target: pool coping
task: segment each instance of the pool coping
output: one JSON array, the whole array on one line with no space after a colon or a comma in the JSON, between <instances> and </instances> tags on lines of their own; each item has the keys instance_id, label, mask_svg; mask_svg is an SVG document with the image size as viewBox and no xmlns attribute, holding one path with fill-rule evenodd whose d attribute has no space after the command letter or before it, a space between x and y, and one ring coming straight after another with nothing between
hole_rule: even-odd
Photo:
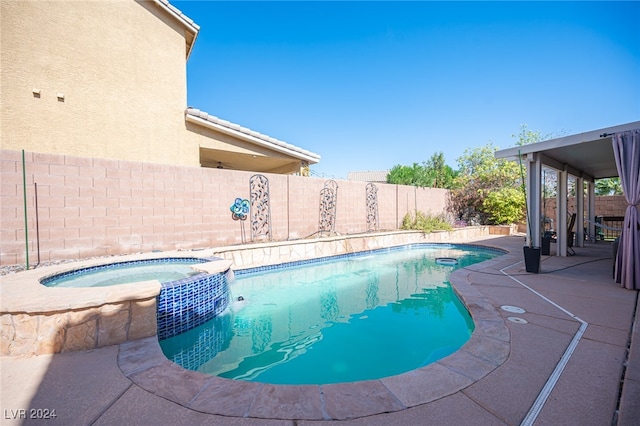
<instances>
[{"instance_id":1,"label":"pool coping","mask_svg":"<svg viewBox=\"0 0 640 426\"><path fill-rule=\"evenodd\" d=\"M503 318L489 300L472 287L467 278L469 272L494 267L498 261L503 262L505 255L453 271L449 279L453 288L468 309L476 326L469 341L454 353L432 364L401 374L374 380L320 385L276 385L227 379L187 370L167 359L162 352L156 336L123 343L119 346L118 365L125 376L138 386L153 394L198 412L233 417L294 420L343 420L397 411L434 401L460 391L486 376L505 362L510 354L510 332ZM464 244L493 249L490 245Z\"/></svg>"}]
</instances>

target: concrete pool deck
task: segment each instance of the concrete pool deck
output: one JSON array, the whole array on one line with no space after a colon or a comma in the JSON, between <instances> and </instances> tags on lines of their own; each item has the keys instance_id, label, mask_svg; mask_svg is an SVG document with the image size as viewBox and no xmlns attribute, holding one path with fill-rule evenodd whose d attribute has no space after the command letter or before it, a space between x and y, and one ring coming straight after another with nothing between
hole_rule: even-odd
<instances>
[{"instance_id":1,"label":"concrete pool deck","mask_svg":"<svg viewBox=\"0 0 640 426\"><path fill-rule=\"evenodd\" d=\"M585 425L635 425L640 417L640 327L635 316L639 292L623 289L611 279L611 251L609 243L600 242L576 249L576 257L543 257L541 274L527 274L522 263L522 237L497 237L467 242L507 249L510 254L454 272L453 285L489 302L507 333L497 331L494 342L506 341L505 358L491 361L482 356L468 359L465 365L455 365L455 354L441 361L434 375L420 371L396 380L382 380L379 387L371 387L350 393L352 398L332 399L330 389L318 396L306 394L296 387L261 385L257 393L247 392L247 383L239 382L231 386L213 386L215 378L172 367L162 367L153 338L91 350L52 355L1 358L1 424L18 424L23 413L29 423L43 421L28 418L54 409L57 417L44 423L71 424L129 424L302 425L336 423L351 425L423 424L488 425L542 424ZM347 420L305 420L313 417L303 415L280 419L264 419L274 416L264 411L268 407L290 413L320 412L323 417L337 418L330 413L343 413ZM368 402L390 413L367 415L361 410ZM228 411L224 416L204 413L220 402ZM522 308L525 313L509 312L500 308L506 305ZM494 346L484 353L501 354ZM381 400L380 395L396 397Z\"/></svg>"}]
</instances>

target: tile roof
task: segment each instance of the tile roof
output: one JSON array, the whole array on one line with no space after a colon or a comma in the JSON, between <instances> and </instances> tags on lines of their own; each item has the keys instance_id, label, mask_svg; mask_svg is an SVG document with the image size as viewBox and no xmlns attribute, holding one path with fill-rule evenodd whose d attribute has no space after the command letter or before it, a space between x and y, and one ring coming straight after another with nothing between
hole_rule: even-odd
<instances>
[{"instance_id":1,"label":"tile roof","mask_svg":"<svg viewBox=\"0 0 640 426\"><path fill-rule=\"evenodd\" d=\"M249 142L258 144L295 157L307 161L311 164L319 163L320 155L260 133L239 125L222 119L195 108L189 107L186 111L186 120L203 125L207 125L225 133L238 137Z\"/></svg>"},{"instance_id":2,"label":"tile roof","mask_svg":"<svg viewBox=\"0 0 640 426\"><path fill-rule=\"evenodd\" d=\"M195 29L199 30L200 28L194 21L177 8L171 4L170 4L168 0L156 0L156 2L162 5L167 8L175 15Z\"/></svg>"},{"instance_id":3,"label":"tile roof","mask_svg":"<svg viewBox=\"0 0 640 426\"><path fill-rule=\"evenodd\" d=\"M386 183L387 181L386 177L389 173L389 170L382 171L364 171L348 172L347 180L363 181L367 182L371 182Z\"/></svg>"},{"instance_id":4,"label":"tile roof","mask_svg":"<svg viewBox=\"0 0 640 426\"><path fill-rule=\"evenodd\" d=\"M170 4L168 0L154 0L155 4L162 8L184 25L193 35L186 37L187 47L187 58L189 57L199 32L200 28L194 21L177 8L171 4Z\"/></svg>"}]
</instances>

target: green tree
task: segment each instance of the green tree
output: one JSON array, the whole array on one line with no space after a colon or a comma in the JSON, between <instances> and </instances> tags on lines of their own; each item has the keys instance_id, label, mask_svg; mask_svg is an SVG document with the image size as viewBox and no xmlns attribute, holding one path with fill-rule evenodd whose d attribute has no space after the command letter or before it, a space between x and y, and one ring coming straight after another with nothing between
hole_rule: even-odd
<instances>
[{"instance_id":1,"label":"green tree","mask_svg":"<svg viewBox=\"0 0 640 426\"><path fill-rule=\"evenodd\" d=\"M387 183L416 186L421 187L444 188L449 189L453 187L455 180L456 172L449 166L445 164L445 159L442 151L432 155L429 160L421 164L415 163L411 166L397 165L392 168L387 176Z\"/></svg>"},{"instance_id":2,"label":"green tree","mask_svg":"<svg viewBox=\"0 0 640 426\"><path fill-rule=\"evenodd\" d=\"M456 188L451 194L450 212L459 219L471 224L500 224L517 222L525 216L525 206L518 163L496 158L494 152L498 149L491 142L482 147L466 149L458 161L458 174L456 180ZM511 135L517 139L515 145L520 146L535 143L548 138L539 132L530 130L525 123L517 135Z\"/></svg>"},{"instance_id":3,"label":"green tree","mask_svg":"<svg viewBox=\"0 0 640 426\"><path fill-rule=\"evenodd\" d=\"M595 194L600 196L607 195L623 195L623 192L619 177L612 178L608 178L598 179L595 182Z\"/></svg>"},{"instance_id":4,"label":"green tree","mask_svg":"<svg viewBox=\"0 0 640 426\"><path fill-rule=\"evenodd\" d=\"M512 134L512 138L517 138L515 145L518 146L522 146L543 141L552 138L551 134L542 135L541 132L537 131L529 130L527 124L522 124L520 128L520 133L516 134Z\"/></svg>"},{"instance_id":5,"label":"green tree","mask_svg":"<svg viewBox=\"0 0 640 426\"><path fill-rule=\"evenodd\" d=\"M412 167L401 165L397 165L392 168L387 176L387 182L394 184L415 186L422 187L427 187L429 182L426 169L421 165L414 163Z\"/></svg>"},{"instance_id":6,"label":"green tree","mask_svg":"<svg viewBox=\"0 0 640 426\"><path fill-rule=\"evenodd\" d=\"M402 185L410 185L413 180L413 168L399 164L392 167L386 177L387 183Z\"/></svg>"},{"instance_id":7,"label":"green tree","mask_svg":"<svg viewBox=\"0 0 640 426\"><path fill-rule=\"evenodd\" d=\"M445 163L445 158L443 152L438 152L433 154L429 160L423 163L430 181L430 186L436 188L453 189L455 178L458 173Z\"/></svg>"},{"instance_id":8,"label":"green tree","mask_svg":"<svg viewBox=\"0 0 640 426\"><path fill-rule=\"evenodd\" d=\"M451 194L450 212L457 218L471 224L481 224L494 223L489 204L485 206L484 201L490 193L505 188L517 188L521 185L516 162L496 158L494 153L497 149L491 142L482 147L466 149L462 156L458 158L458 164L457 189L453 190Z\"/></svg>"},{"instance_id":9,"label":"green tree","mask_svg":"<svg viewBox=\"0 0 640 426\"><path fill-rule=\"evenodd\" d=\"M552 169L543 167L542 171L543 197L547 198L551 198L556 197L557 193L557 172Z\"/></svg>"}]
</instances>

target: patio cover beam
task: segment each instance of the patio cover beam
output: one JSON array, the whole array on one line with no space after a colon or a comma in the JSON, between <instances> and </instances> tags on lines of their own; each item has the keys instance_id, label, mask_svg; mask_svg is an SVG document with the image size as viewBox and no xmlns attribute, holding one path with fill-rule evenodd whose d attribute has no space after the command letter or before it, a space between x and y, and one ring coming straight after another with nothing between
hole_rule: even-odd
<instances>
[{"instance_id":1,"label":"patio cover beam","mask_svg":"<svg viewBox=\"0 0 640 426\"><path fill-rule=\"evenodd\" d=\"M562 163L555 159L550 157L543 153L541 153L541 158L542 164L546 166L554 169L560 171L567 171L570 175L581 178L588 181L594 181L594 177L588 173L582 170L577 169L571 165L566 163Z\"/></svg>"}]
</instances>

